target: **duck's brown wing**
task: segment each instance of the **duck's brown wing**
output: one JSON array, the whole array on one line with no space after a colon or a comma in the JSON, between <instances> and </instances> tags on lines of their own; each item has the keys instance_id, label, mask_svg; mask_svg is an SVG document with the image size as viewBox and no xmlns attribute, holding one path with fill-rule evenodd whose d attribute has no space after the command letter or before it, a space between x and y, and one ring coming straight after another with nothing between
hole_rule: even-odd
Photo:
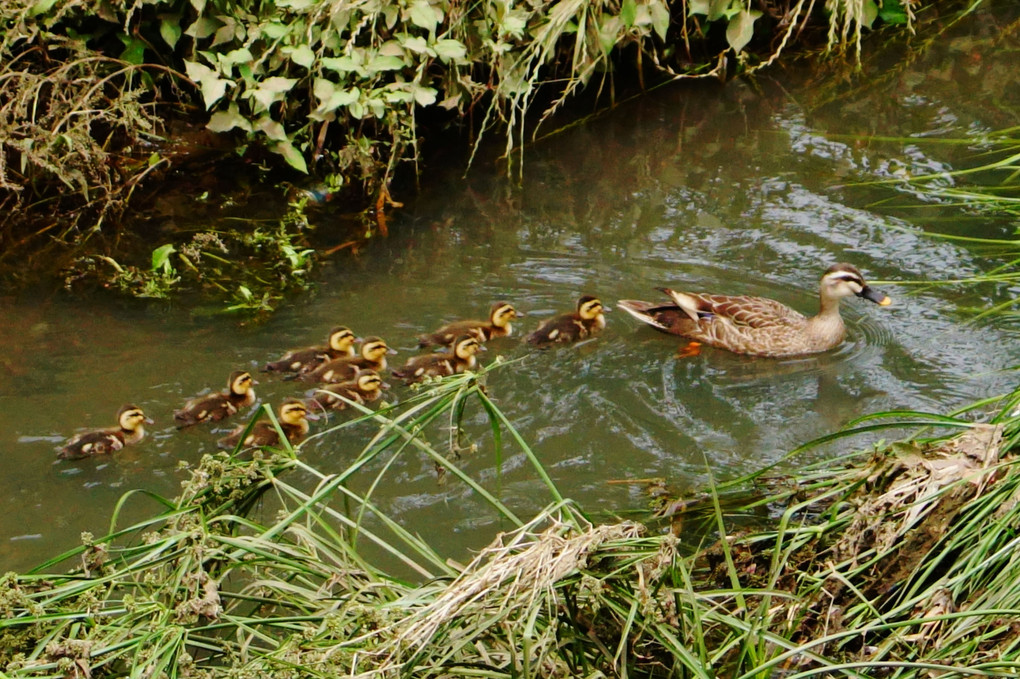
<instances>
[{"instance_id":1,"label":"duck's brown wing","mask_svg":"<svg viewBox=\"0 0 1020 679\"><path fill-rule=\"evenodd\" d=\"M452 374L451 361L450 355L437 353L413 357L406 362L400 369L393 370L392 374L396 377L403 379L409 383L417 382L428 376L439 376Z\"/></svg>"},{"instance_id":2,"label":"duck's brown wing","mask_svg":"<svg viewBox=\"0 0 1020 679\"><path fill-rule=\"evenodd\" d=\"M451 346L459 336L470 335L482 342L489 338L485 330L489 325L488 321L474 320L464 320L450 323L432 333L419 336L419 347L440 346Z\"/></svg>"},{"instance_id":3,"label":"duck's brown wing","mask_svg":"<svg viewBox=\"0 0 1020 679\"><path fill-rule=\"evenodd\" d=\"M345 357L327 361L313 370L298 374L298 379L305 381L333 383L343 382L353 378L359 372L361 357Z\"/></svg>"},{"instance_id":4,"label":"duck's brown wing","mask_svg":"<svg viewBox=\"0 0 1020 679\"><path fill-rule=\"evenodd\" d=\"M84 432L75 436L58 450L58 457L65 459L78 459L95 455L109 454L123 448L125 444L124 437L119 431L105 430Z\"/></svg>"},{"instance_id":5,"label":"duck's brown wing","mask_svg":"<svg viewBox=\"0 0 1020 679\"><path fill-rule=\"evenodd\" d=\"M780 302L765 297L720 295L693 293L686 294L699 301L699 314L719 316L729 320L734 326L761 329L801 323L805 320L803 315Z\"/></svg>"},{"instance_id":6,"label":"duck's brown wing","mask_svg":"<svg viewBox=\"0 0 1020 679\"><path fill-rule=\"evenodd\" d=\"M268 363L263 367L263 371L274 372L290 372L307 371L313 369L330 358L330 354L327 348L321 347L311 347L292 351L276 361Z\"/></svg>"},{"instance_id":7,"label":"duck's brown wing","mask_svg":"<svg viewBox=\"0 0 1020 679\"><path fill-rule=\"evenodd\" d=\"M550 319L541 325L534 331L525 337L525 341L530 344L539 346L544 345L569 342L579 339L587 334L587 329L581 321L572 314L565 314Z\"/></svg>"},{"instance_id":8,"label":"duck's brown wing","mask_svg":"<svg viewBox=\"0 0 1020 679\"><path fill-rule=\"evenodd\" d=\"M201 423L221 420L237 412L238 408L229 397L223 394L216 393L187 402L180 410L174 412L174 418L180 428Z\"/></svg>"}]
</instances>

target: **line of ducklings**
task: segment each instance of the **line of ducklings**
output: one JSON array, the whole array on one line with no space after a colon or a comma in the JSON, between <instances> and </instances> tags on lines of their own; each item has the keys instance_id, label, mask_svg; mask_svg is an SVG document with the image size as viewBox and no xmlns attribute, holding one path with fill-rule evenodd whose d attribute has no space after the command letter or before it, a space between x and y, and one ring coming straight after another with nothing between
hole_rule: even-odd
<instances>
[{"instance_id":1,"label":"line of ducklings","mask_svg":"<svg viewBox=\"0 0 1020 679\"><path fill-rule=\"evenodd\" d=\"M350 401L363 404L378 400L389 386L380 375L387 367L387 356L396 353L381 337L366 337L355 350L359 338L347 327L336 327L329 332L326 345L293 350L264 366L263 372L285 374L284 379L323 384L308 399L288 398L278 408L279 431L270 421L259 420L250 429L244 424L217 442L223 448L275 446L280 443L279 430L293 446L306 437L310 428L308 420L317 417L309 411L344 410ZM390 374L410 385L430 377L442 377L477 369L477 352L483 351L485 342L513 334L512 322L524 315L507 302L496 302L491 307L488 319L455 321L418 338L419 348L443 347L447 350L412 357ZM235 371L228 378L227 390L193 398L173 414L178 428L222 420L255 403L254 378L248 371ZM138 406L126 405L117 413L117 427L78 433L57 450L60 458L73 459L114 452L145 437L144 425L153 423ZM595 297L586 294L579 299L574 312L562 314L547 320L524 339L529 345L540 346L571 342L589 337L605 327L604 312L610 310Z\"/></svg>"},{"instance_id":2,"label":"line of ducklings","mask_svg":"<svg viewBox=\"0 0 1020 679\"><path fill-rule=\"evenodd\" d=\"M660 287L670 301L620 300L619 306L638 320L661 331L692 340L681 356L694 355L701 343L743 355L766 357L790 357L827 351L842 342L847 331L839 312L840 300L854 295L885 307L892 303L889 297L869 286L860 271L850 264L838 263L826 269L819 282L819 313L809 318L777 301L762 297L683 292ZM290 373L294 379L331 384L318 390L311 400L287 399L279 408L279 426L292 444L308 435L308 405L314 402L318 408L343 409L347 404L340 396L358 403L374 401L387 386L378 373L386 368L386 354L394 353L381 338L371 337L362 342L360 354L353 349L357 339L348 328L338 328L330 333L326 347L296 350L267 365L265 370ZM475 368L483 342L512 334L511 322L523 314L504 301L493 304L488 321L457 321L419 338L419 347L445 346L453 350L412 357L392 374L410 384L432 376L446 376ZM127 405L118 412L118 427L79 433L60 449L61 457L79 457L113 452L144 438L144 424L150 421L139 407ZM539 346L584 339L606 327L603 313L608 310L595 296L581 296L574 311L551 318L524 339L530 344ZM174 414L181 427L222 419L255 402L251 374L241 371L231 374L227 391L194 399ZM243 442L244 446L266 446L279 444L277 429L268 422L257 422L246 435L244 425L219 442L221 446L232 448Z\"/></svg>"}]
</instances>

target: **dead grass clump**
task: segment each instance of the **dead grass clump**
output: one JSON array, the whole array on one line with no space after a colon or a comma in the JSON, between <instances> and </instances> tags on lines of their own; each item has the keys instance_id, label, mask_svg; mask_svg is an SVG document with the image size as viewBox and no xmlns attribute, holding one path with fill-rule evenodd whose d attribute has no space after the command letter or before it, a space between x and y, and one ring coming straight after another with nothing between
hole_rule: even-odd
<instances>
[{"instance_id":1,"label":"dead grass clump","mask_svg":"<svg viewBox=\"0 0 1020 679\"><path fill-rule=\"evenodd\" d=\"M0 232L4 258L21 258L53 239L61 240L98 231L107 222L120 216L137 183L144 177L166 165L161 161L150 162L154 147L145 143L159 133L162 127L140 66L98 54L87 48L85 41L45 32L38 25L23 20L28 9L12 2L0 9L0 22L9 27L0 40L0 201Z\"/></svg>"},{"instance_id":2,"label":"dead grass clump","mask_svg":"<svg viewBox=\"0 0 1020 679\"><path fill-rule=\"evenodd\" d=\"M433 649L438 646L444 649L445 659L461 657L465 651L477 662L477 646L484 638L485 654L497 665L523 668L512 644L526 638L532 656L544 659L538 663L546 675L569 676L569 666L562 663L557 650L561 641L559 625L552 624L564 607L563 581L591 568L589 561L607 543L637 538L644 532L640 525L628 522L612 525L592 526L571 515L565 521L553 514L545 514L538 519L550 525L539 531L536 523L507 535L502 535L476 556L454 581L444 586L438 596L417 607L393 629L383 666L408 672L423 662L431 666L436 660Z\"/></svg>"}]
</instances>

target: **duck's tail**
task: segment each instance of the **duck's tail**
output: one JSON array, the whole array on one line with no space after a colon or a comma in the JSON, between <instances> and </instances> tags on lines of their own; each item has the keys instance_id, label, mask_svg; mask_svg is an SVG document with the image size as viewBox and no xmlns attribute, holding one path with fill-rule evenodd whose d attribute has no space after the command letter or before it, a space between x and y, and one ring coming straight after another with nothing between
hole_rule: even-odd
<instances>
[{"instance_id":1,"label":"duck's tail","mask_svg":"<svg viewBox=\"0 0 1020 679\"><path fill-rule=\"evenodd\" d=\"M670 328L662 322L656 312L661 311L663 306L661 303L655 303L638 300L618 300L617 306L638 320L644 323L661 330L669 332Z\"/></svg>"}]
</instances>

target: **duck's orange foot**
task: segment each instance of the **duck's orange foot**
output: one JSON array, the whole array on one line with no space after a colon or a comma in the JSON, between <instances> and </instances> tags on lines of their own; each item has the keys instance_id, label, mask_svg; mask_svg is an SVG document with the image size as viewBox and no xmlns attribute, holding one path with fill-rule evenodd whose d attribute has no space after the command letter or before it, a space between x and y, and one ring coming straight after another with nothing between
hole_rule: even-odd
<instances>
[{"instance_id":1,"label":"duck's orange foot","mask_svg":"<svg viewBox=\"0 0 1020 679\"><path fill-rule=\"evenodd\" d=\"M681 359L696 356L700 354L702 343L695 341L691 341L685 346L679 348L674 358Z\"/></svg>"}]
</instances>

